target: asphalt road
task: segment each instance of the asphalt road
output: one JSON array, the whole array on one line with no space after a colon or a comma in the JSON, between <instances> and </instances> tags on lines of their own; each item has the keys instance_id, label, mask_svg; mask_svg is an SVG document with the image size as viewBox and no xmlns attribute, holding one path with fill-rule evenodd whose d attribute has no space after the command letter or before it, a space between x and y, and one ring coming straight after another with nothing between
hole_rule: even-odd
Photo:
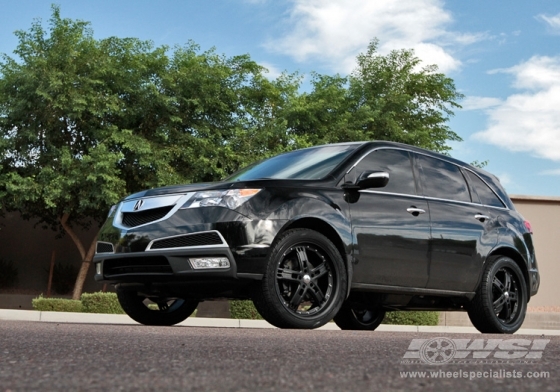
<instances>
[{"instance_id":1,"label":"asphalt road","mask_svg":"<svg viewBox=\"0 0 560 392\"><path fill-rule=\"evenodd\" d=\"M402 391L428 390L485 391L560 391L560 337L441 334L391 332L305 331L266 329L172 327L154 327L126 325L65 324L13 321L0 321L0 391L152 390L233 391ZM443 363L449 356L428 357L442 344L453 340L453 361ZM470 359L455 360L463 342ZM473 364L472 355L477 346L486 357ZM428 339L433 349L419 348L422 342L411 339ZM496 356L511 357L519 353L526 358L520 359L496 359ZM423 355L424 360L408 360L403 356ZM424 378L414 377L404 372L424 372ZM550 339L549 343L535 343L535 339ZM528 352L539 358L527 359ZM427 365L426 358L435 363ZM480 339L473 347L474 339Z\"/></svg>"}]
</instances>

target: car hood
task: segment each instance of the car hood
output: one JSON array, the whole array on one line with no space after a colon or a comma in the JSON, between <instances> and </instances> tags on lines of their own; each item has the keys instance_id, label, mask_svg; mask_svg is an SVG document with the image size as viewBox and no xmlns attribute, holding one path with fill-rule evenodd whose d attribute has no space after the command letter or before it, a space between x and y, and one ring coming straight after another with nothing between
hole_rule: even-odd
<instances>
[{"instance_id":1,"label":"car hood","mask_svg":"<svg viewBox=\"0 0 560 392\"><path fill-rule=\"evenodd\" d=\"M217 189L227 189L231 187L231 183L219 182L213 182L211 183L201 183L182 185L176 185L157 188L146 190L132 194L124 198L124 200L127 200L145 197L149 197L172 194L180 194L184 193L208 190Z\"/></svg>"}]
</instances>

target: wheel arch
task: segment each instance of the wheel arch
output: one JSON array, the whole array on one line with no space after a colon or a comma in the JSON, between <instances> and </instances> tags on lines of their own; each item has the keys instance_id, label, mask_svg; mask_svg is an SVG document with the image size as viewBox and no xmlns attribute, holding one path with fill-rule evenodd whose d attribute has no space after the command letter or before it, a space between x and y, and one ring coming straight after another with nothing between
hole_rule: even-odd
<instances>
[{"instance_id":1,"label":"wheel arch","mask_svg":"<svg viewBox=\"0 0 560 392\"><path fill-rule=\"evenodd\" d=\"M346 298L349 295L353 271L351 259L351 252L347 251L348 247L344 242L339 232L329 223L317 217L301 217L294 220L285 225L277 234L277 237L289 229L304 228L313 230L327 237L335 246L342 257L346 267L348 278L348 290L346 294Z\"/></svg>"},{"instance_id":2,"label":"wheel arch","mask_svg":"<svg viewBox=\"0 0 560 392\"><path fill-rule=\"evenodd\" d=\"M520 253L515 249L508 246L502 246L493 250L488 256L485 262L491 257L505 256L511 258L518 266L522 272L524 277L527 291L527 302L529 302L531 297L530 279L529 275L528 266L526 261Z\"/></svg>"}]
</instances>

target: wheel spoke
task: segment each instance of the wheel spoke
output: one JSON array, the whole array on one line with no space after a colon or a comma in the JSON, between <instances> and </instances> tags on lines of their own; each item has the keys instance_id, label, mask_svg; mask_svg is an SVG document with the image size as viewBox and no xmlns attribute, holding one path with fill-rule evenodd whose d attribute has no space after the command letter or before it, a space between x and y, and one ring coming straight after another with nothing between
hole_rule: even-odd
<instances>
[{"instance_id":1,"label":"wheel spoke","mask_svg":"<svg viewBox=\"0 0 560 392\"><path fill-rule=\"evenodd\" d=\"M493 308L496 314L500 312L503 308L504 304L506 303L506 299L505 295L502 294L497 300L493 302Z\"/></svg>"},{"instance_id":2,"label":"wheel spoke","mask_svg":"<svg viewBox=\"0 0 560 392\"><path fill-rule=\"evenodd\" d=\"M302 301L303 298L307 291L307 286L300 284L292 297L290 301L290 304L296 311Z\"/></svg>"},{"instance_id":3,"label":"wheel spoke","mask_svg":"<svg viewBox=\"0 0 560 392\"><path fill-rule=\"evenodd\" d=\"M298 261L300 265L301 270L304 271L308 269L310 264L308 258L306 248L302 246L298 246L297 248L296 246L296 250Z\"/></svg>"},{"instance_id":4,"label":"wheel spoke","mask_svg":"<svg viewBox=\"0 0 560 392\"><path fill-rule=\"evenodd\" d=\"M495 286L500 292L504 292L504 288L505 289L503 284L495 275L492 282L494 287Z\"/></svg>"},{"instance_id":5,"label":"wheel spoke","mask_svg":"<svg viewBox=\"0 0 560 392\"><path fill-rule=\"evenodd\" d=\"M508 321L512 313L511 304L512 303L507 302L506 303L503 309L504 309L505 313L504 316L504 320Z\"/></svg>"},{"instance_id":6,"label":"wheel spoke","mask_svg":"<svg viewBox=\"0 0 560 392\"><path fill-rule=\"evenodd\" d=\"M321 305L323 302L325 298L325 297L320 287L315 284L313 284L310 288L310 293L312 297L316 300L316 305Z\"/></svg>"},{"instance_id":7,"label":"wheel spoke","mask_svg":"<svg viewBox=\"0 0 560 392\"><path fill-rule=\"evenodd\" d=\"M504 278L504 283L505 291L510 291L511 285L511 275L508 271L504 271L505 279Z\"/></svg>"},{"instance_id":8,"label":"wheel spoke","mask_svg":"<svg viewBox=\"0 0 560 392\"><path fill-rule=\"evenodd\" d=\"M323 262L312 270L311 273L314 281L315 280L316 280L327 273L328 271L328 267L326 262Z\"/></svg>"},{"instance_id":9,"label":"wheel spoke","mask_svg":"<svg viewBox=\"0 0 560 392\"><path fill-rule=\"evenodd\" d=\"M518 297L517 292L513 291L511 292L509 292L509 296L510 302L516 303L518 301Z\"/></svg>"},{"instance_id":10,"label":"wheel spoke","mask_svg":"<svg viewBox=\"0 0 560 392\"><path fill-rule=\"evenodd\" d=\"M302 274L298 271L295 271L288 268L278 268L277 277L278 279L286 281L296 282L300 282L301 278L300 275Z\"/></svg>"}]
</instances>

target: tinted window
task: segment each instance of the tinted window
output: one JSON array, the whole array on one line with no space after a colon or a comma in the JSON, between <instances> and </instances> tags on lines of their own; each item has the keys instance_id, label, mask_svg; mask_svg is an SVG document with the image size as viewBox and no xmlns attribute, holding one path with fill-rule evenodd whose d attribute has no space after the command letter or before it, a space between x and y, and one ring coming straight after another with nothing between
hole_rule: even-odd
<instances>
[{"instance_id":1,"label":"tinted window","mask_svg":"<svg viewBox=\"0 0 560 392\"><path fill-rule=\"evenodd\" d=\"M299 150L279 155L257 163L239 171L228 178L224 181L238 181L270 178L279 179L320 179L326 176L340 163L357 148L360 144L346 144L344 145L335 145L316 147Z\"/></svg>"},{"instance_id":2,"label":"tinted window","mask_svg":"<svg viewBox=\"0 0 560 392\"><path fill-rule=\"evenodd\" d=\"M379 191L406 194L416 194L416 190L410 157L407 151L387 149L380 149L370 153L356 166L356 175L358 176L365 171L384 171L389 173L389 181L386 187L375 189Z\"/></svg>"},{"instance_id":3,"label":"tinted window","mask_svg":"<svg viewBox=\"0 0 560 392\"><path fill-rule=\"evenodd\" d=\"M465 180L458 166L439 159L432 158L427 156L419 155L419 161L423 174L423 188L425 196L467 202L471 202L470 194Z\"/></svg>"},{"instance_id":4,"label":"tinted window","mask_svg":"<svg viewBox=\"0 0 560 392\"><path fill-rule=\"evenodd\" d=\"M493 206L498 207L504 207L503 203L500 200L495 194L488 186L487 184L483 182L480 178L473 173L467 170L466 172L469 179L470 184L474 189L479 198L481 203L485 205Z\"/></svg>"}]
</instances>

